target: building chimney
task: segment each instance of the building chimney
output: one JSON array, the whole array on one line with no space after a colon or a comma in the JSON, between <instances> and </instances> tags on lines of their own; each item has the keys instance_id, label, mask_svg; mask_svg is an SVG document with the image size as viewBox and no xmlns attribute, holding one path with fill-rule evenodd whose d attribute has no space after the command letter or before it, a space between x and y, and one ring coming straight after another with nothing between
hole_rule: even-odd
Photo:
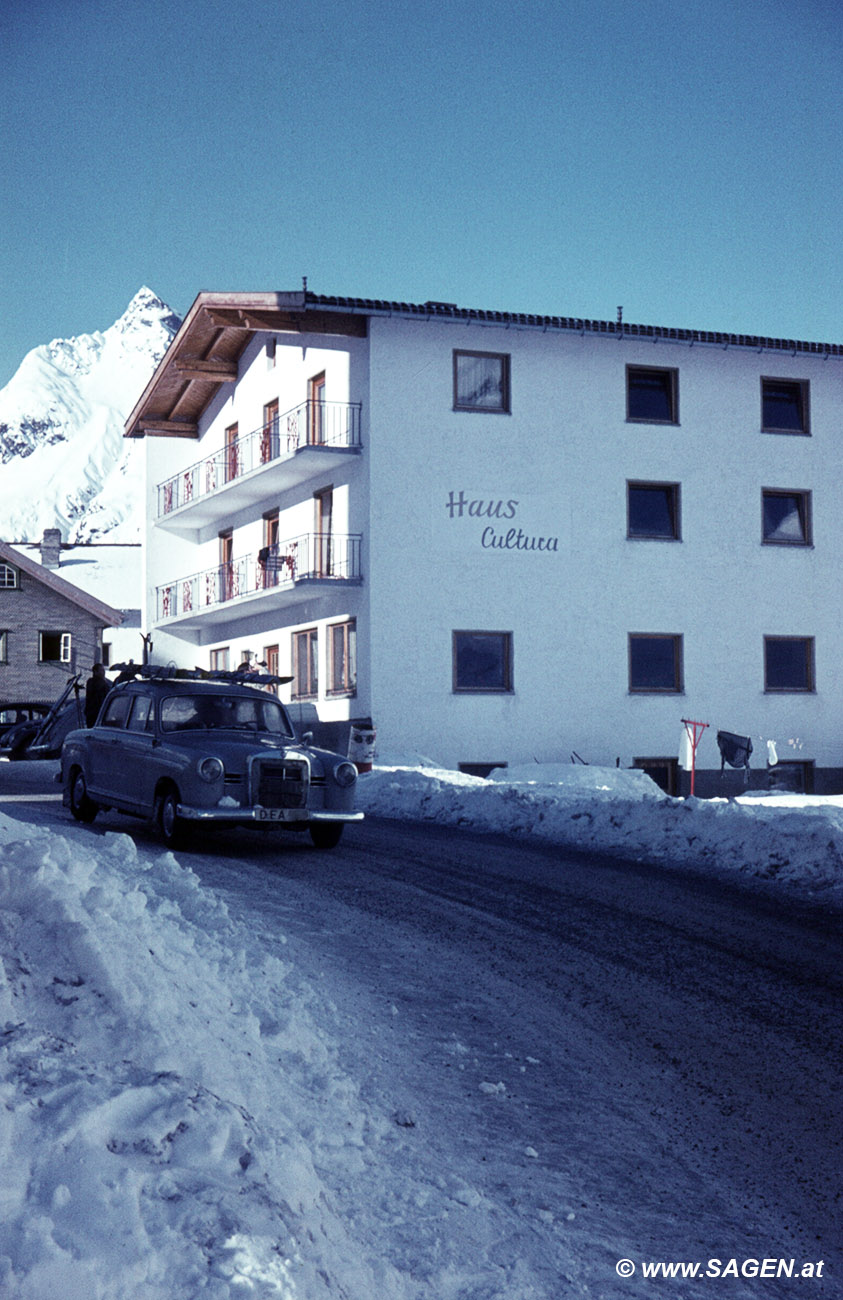
<instances>
[{"instance_id":1,"label":"building chimney","mask_svg":"<svg viewBox=\"0 0 843 1300\"><path fill-rule=\"evenodd\" d=\"M59 567L60 559L60 552L62 537L61 530L56 528L44 530L43 538L40 544L41 562L44 567L54 569Z\"/></svg>"}]
</instances>

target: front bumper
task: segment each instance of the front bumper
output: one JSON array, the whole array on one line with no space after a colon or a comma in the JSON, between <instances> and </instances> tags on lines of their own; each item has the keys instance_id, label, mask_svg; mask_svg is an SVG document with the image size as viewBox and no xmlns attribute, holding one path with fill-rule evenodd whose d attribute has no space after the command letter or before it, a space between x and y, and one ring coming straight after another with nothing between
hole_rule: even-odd
<instances>
[{"instance_id":1,"label":"front bumper","mask_svg":"<svg viewBox=\"0 0 843 1300\"><path fill-rule=\"evenodd\" d=\"M310 810L306 808L265 808L261 806L249 806L201 808L180 803L177 807L177 816L185 821L209 823L232 824L282 825L287 822L302 825L313 823L361 822L364 818L364 813L359 811Z\"/></svg>"}]
</instances>

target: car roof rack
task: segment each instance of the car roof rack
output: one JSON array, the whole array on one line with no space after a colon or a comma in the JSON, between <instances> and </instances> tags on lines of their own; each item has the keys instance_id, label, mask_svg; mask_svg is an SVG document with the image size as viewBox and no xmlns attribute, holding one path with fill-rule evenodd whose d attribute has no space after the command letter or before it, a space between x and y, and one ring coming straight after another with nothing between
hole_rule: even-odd
<instances>
[{"instance_id":1,"label":"car roof rack","mask_svg":"<svg viewBox=\"0 0 843 1300\"><path fill-rule=\"evenodd\" d=\"M119 672L118 683L140 678L146 680L173 680L216 681L242 685L275 685L286 684L294 679L290 676L281 676L258 670L223 670L195 668L191 669L179 668L172 664L162 665L137 664L131 662L112 665L108 671Z\"/></svg>"}]
</instances>

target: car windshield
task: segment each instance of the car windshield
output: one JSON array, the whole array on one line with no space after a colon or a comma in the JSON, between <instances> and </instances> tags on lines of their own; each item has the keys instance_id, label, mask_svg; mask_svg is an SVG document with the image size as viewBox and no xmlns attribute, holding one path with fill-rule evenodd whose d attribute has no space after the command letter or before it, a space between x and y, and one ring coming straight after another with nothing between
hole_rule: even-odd
<instances>
[{"instance_id":1,"label":"car windshield","mask_svg":"<svg viewBox=\"0 0 843 1300\"><path fill-rule=\"evenodd\" d=\"M161 704L161 729L165 732L193 730L231 730L278 735L291 735L292 731L282 706L272 698L261 699L219 694L181 694L164 698Z\"/></svg>"}]
</instances>

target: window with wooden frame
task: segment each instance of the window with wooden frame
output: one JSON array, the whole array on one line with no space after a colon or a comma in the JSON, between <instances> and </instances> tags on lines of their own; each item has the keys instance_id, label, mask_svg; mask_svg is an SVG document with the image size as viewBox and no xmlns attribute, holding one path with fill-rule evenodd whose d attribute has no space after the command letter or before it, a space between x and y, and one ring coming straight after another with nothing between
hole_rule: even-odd
<instances>
[{"instance_id":1,"label":"window with wooden frame","mask_svg":"<svg viewBox=\"0 0 843 1300\"><path fill-rule=\"evenodd\" d=\"M680 485L676 483L660 483L627 481L627 535L630 539L681 540L680 518Z\"/></svg>"},{"instance_id":2,"label":"window with wooden frame","mask_svg":"<svg viewBox=\"0 0 843 1300\"><path fill-rule=\"evenodd\" d=\"M356 695L357 677L356 631L356 620L352 619L328 626L329 671L328 694L334 696L352 696Z\"/></svg>"},{"instance_id":3,"label":"window with wooden frame","mask_svg":"<svg viewBox=\"0 0 843 1300\"><path fill-rule=\"evenodd\" d=\"M263 528L263 545L269 547L274 547L278 545L279 537L279 510L274 510L268 512L262 516Z\"/></svg>"},{"instance_id":4,"label":"window with wooden frame","mask_svg":"<svg viewBox=\"0 0 843 1300\"><path fill-rule=\"evenodd\" d=\"M292 698L299 700L318 698L318 633L316 627L292 633Z\"/></svg>"},{"instance_id":5,"label":"window with wooden frame","mask_svg":"<svg viewBox=\"0 0 843 1300\"><path fill-rule=\"evenodd\" d=\"M324 371L308 380L308 443L313 444L322 444L325 440L325 411L326 375Z\"/></svg>"},{"instance_id":6,"label":"window with wooden frame","mask_svg":"<svg viewBox=\"0 0 843 1300\"><path fill-rule=\"evenodd\" d=\"M235 423L225 429L225 481L229 482L237 478L240 472L240 464L239 459L240 451L238 439L238 424Z\"/></svg>"},{"instance_id":7,"label":"window with wooden frame","mask_svg":"<svg viewBox=\"0 0 843 1300\"><path fill-rule=\"evenodd\" d=\"M274 676L280 676L279 665L280 660L278 643L263 647L263 662L265 663L267 674ZM266 688L277 695L278 692L278 686L276 684Z\"/></svg>"},{"instance_id":8,"label":"window with wooden frame","mask_svg":"<svg viewBox=\"0 0 843 1300\"><path fill-rule=\"evenodd\" d=\"M72 637L70 632L64 631L40 631L39 636L39 662L46 663L58 663L67 664L71 662L72 656Z\"/></svg>"},{"instance_id":9,"label":"window with wooden frame","mask_svg":"<svg viewBox=\"0 0 843 1300\"><path fill-rule=\"evenodd\" d=\"M761 377L761 432L792 434L810 436L809 381Z\"/></svg>"},{"instance_id":10,"label":"window with wooden frame","mask_svg":"<svg viewBox=\"0 0 843 1300\"><path fill-rule=\"evenodd\" d=\"M263 425L261 434L260 455L261 464L264 464L278 457L280 453L279 424L279 402L277 398L264 405L263 412Z\"/></svg>"},{"instance_id":11,"label":"window with wooden frame","mask_svg":"<svg viewBox=\"0 0 843 1300\"><path fill-rule=\"evenodd\" d=\"M0 566L0 589L10 590L19 588L19 574L17 569L3 562Z\"/></svg>"},{"instance_id":12,"label":"window with wooden frame","mask_svg":"<svg viewBox=\"0 0 843 1300\"><path fill-rule=\"evenodd\" d=\"M815 691L815 645L813 637L790 636L764 636L764 688L766 693L811 693Z\"/></svg>"},{"instance_id":13,"label":"window with wooden frame","mask_svg":"<svg viewBox=\"0 0 843 1300\"><path fill-rule=\"evenodd\" d=\"M453 350L453 410L464 412L510 413L510 354L502 354L463 350Z\"/></svg>"},{"instance_id":14,"label":"window with wooden frame","mask_svg":"<svg viewBox=\"0 0 843 1300\"><path fill-rule=\"evenodd\" d=\"M333 576L333 487L329 486L321 489L313 494L314 510L314 553L311 566L313 576L321 578Z\"/></svg>"},{"instance_id":15,"label":"window with wooden frame","mask_svg":"<svg viewBox=\"0 0 843 1300\"><path fill-rule=\"evenodd\" d=\"M811 492L806 490L766 489L762 490L762 540L764 544L786 546L812 546Z\"/></svg>"},{"instance_id":16,"label":"window with wooden frame","mask_svg":"<svg viewBox=\"0 0 843 1300\"><path fill-rule=\"evenodd\" d=\"M630 633L628 638L629 686L630 693L683 693L683 639L681 634Z\"/></svg>"},{"instance_id":17,"label":"window with wooden frame","mask_svg":"<svg viewBox=\"0 0 843 1300\"><path fill-rule=\"evenodd\" d=\"M230 529L218 534L219 572L219 581L218 600L230 600L235 593L233 562L233 533Z\"/></svg>"},{"instance_id":18,"label":"window with wooden frame","mask_svg":"<svg viewBox=\"0 0 843 1300\"><path fill-rule=\"evenodd\" d=\"M454 693L511 693L513 689L513 634L507 631L457 630L452 633L452 688Z\"/></svg>"},{"instance_id":19,"label":"window with wooden frame","mask_svg":"<svg viewBox=\"0 0 843 1300\"><path fill-rule=\"evenodd\" d=\"M230 647L226 646L210 651L209 659L209 666L212 671L228 671L230 664Z\"/></svg>"},{"instance_id":20,"label":"window with wooden frame","mask_svg":"<svg viewBox=\"0 0 843 1300\"><path fill-rule=\"evenodd\" d=\"M679 424L678 369L627 365L626 372L627 420L633 422Z\"/></svg>"}]
</instances>

